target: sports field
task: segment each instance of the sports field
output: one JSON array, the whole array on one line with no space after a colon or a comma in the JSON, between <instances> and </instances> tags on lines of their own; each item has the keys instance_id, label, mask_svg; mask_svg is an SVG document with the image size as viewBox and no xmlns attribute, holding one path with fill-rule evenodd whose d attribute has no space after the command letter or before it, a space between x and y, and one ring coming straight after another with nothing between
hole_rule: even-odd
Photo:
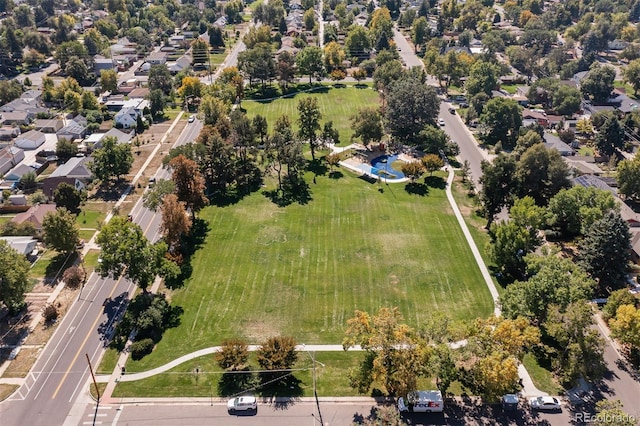
<instances>
[{"instance_id":1,"label":"sports field","mask_svg":"<svg viewBox=\"0 0 640 426\"><path fill-rule=\"evenodd\" d=\"M282 115L288 115L297 131L296 121L298 117L297 106L300 99L313 96L317 98L322 116L321 125L328 121L333 121L334 127L340 131L340 145L348 145L353 132L349 118L362 108L367 107L377 107L379 103L379 96L377 91L368 86L363 85L359 87L346 87L338 88L330 86L320 86L317 90L306 93L300 93L273 100L263 100L255 101L247 99L242 101L242 107L250 118L258 114L266 117L270 126L268 131L271 131L273 123Z\"/></svg>"},{"instance_id":2,"label":"sports field","mask_svg":"<svg viewBox=\"0 0 640 426\"><path fill-rule=\"evenodd\" d=\"M294 204L279 208L260 192L227 207L207 207L199 215L210 224L206 242L192 259L193 274L183 287L171 295L171 302L184 308L180 327L167 330L154 352L138 362L128 362L128 372L146 370L198 349L219 344L225 338L242 337L251 343L259 343L269 336L281 334L294 336L300 343L341 343L347 321L357 309L373 312L384 306L398 306L410 326L419 327L436 312L445 313L456 319L468 319L491 314L493 303L477 266L446 200L444 189L431 187L425 196L409 194L403 184L383 185L368 182L343 171L344 177L337 179L321 176L310 187L312 199L307 205Z\"/></svg>"}]
</instances>

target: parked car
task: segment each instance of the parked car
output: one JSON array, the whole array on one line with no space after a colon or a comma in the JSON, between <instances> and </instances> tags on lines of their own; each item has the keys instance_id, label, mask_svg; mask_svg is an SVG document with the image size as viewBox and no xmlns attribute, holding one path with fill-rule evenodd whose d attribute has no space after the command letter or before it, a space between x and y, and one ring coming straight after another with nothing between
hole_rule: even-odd
<instances>
[{"instance_id":1,"label":"parked car","mask_svg":"<svg viewBox=\"0 0 640 426\"><path fill-rule=\"evenodd\" d=\"M442 412L444 408L444 404L441 392L439 391L432 390L430 391L412 391L407 394L406 398L399 397L397 405L400 412Z\"/></svg>"},{"instance_id":2,"label":"parked car","mask_svg":"<svg viewBox=\"0 0 640 426\"><path fill-rule=\"evenodd\" d=\"M445 126L445 123L443 119L441 117L438 121L439 126Z\"/></svg>"},{"instance_id":3,"label":"parked car","mask_svg":"<svg viewBox=\"0 0 640 426\"><path fill-rule=\"evenodd\" d=\"M513 394L505 394L501 399L501 404L504 411L516 411L518 407L519 400L517 395Z\"/></svg>"},{"instance_id":4,"label":"parked car","mask_svg":"<svg viewBox=\"0 0 640 426\"><path fill-rule=\"evenodd\" d=\"M557 398L548 396L540 396L538 397L534 397L529 400L531 408L534 410L547 411L561 411L561 406L560 402Z\"/></svg>"},{"instance_id":5,"label":"parked car","mask_svg":"<svg viewBox=\"0 0 640 426\"><path fill-rule=\"evenodd\" d=\"M449 108L448 109L449 113L454 114L456 114L456 112L455 108L451 107Z\"/></svg>"},{"instance_id":6,"label":"parked car","mask_svg":"<svg viewBox=\"0 0 640 426\"><path fill-rule=\"evenodd\" d=\"M191 123L195 121L195 117L196 116L192 115L188 118L188 122Z\"/></svg>"},{"instance_id":7,"label":"parked car","mask_svg":"<svg viewBox=\"0 0 640 426\"><path fill-rule=\"evenodd\" d=\"M227 408L230 415L237 412L257 411L257 401L255 396L249 395L244 396L240 396L230 399L227 403Z\"/></svg>"}]
</instances>

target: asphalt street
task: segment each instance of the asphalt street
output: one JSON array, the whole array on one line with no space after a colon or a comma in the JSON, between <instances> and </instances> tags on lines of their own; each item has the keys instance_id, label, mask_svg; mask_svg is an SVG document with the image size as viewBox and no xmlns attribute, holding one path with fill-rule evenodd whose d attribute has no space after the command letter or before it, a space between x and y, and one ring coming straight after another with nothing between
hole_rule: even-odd
<instances>
[{"instance_id":1,"label":"asphalt street","mask_svg":"<svg viewBox=\"0 0 640 426\"><path fill-rule=\"evenodd\" d=\"M315 404L309 401L278 405L263 402L259 403L257 412L235 415L227 414L226 405L215 402L211 404L202 401L197 403L137 403L108 406L92 406L87 408L79 425L162 426L198 426L203 424L255 426L320 425L320 418ZM415 413L402 415L403 419L407 425L453 425L457 426L480 425L550 425L565 426L571 423L572 413L567 410L557 413L532 413L523 408L513 415L507 415L500 408L460 401L456 404L447 404L444 413L437 414ZM371 415L377 404L373 402L321 402L320 407L324 426L350 425L362 421Z\"/></svg>"},{"instance_id":2,"label":"asphalt street","mask_svg":"<svg viewBox=\"0 0 640 426\"><path fill-rule=\"evenodd\" d=\"M134 285L123 279L116 280L104 279L93 273L89 278L78 299L70 308L50 340L43 350L22 387L8 399L0 404L0 425L5 426L57 426L62 425L79 395L86 392L89 376L88 355L93 367L97 365L105 349L111 333L114 322L126 306ZM149 239L153 241L158 239L159 217L143 207L140 199L133 209L133 220L140 225ZM203 126L198 120L187 125L176 142L180 144L193 141ZM168 177L167 170L159 169L154 175Z\"/></svg>"}]
</instances>

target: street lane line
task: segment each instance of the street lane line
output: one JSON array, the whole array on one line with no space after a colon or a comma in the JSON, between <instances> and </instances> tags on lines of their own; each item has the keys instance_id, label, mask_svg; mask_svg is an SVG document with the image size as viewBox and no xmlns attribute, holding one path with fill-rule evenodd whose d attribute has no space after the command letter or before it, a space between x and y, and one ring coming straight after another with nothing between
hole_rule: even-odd
<instances>
[{"instance_id":1,"label":"street lane line","mask_svg":"<svg viewBox=\"0 0 640 426\"><path fill-rule=\"evenodd\" d=\"M120 415L121 415L124 408L124 406L122 403L117 410L117 412L112 423L112 426L116 426L118 422Z\"/></svg>"},{"instance_id":2,"label":"street lane line","mask_svg":"<svg viewBox=\"0 0 640 426\"><path fill-rule=\"evenodd\" d=\"M74 399L77 392L79 388L83 387L89 382L89 378L84 382L80 380L74 389L68 402L72 402ZM92 364L97 366L96 354L102 349L102 345L97 345L96 348L90 357ZM126 294L127 292L128 297L133 293L131 287L136 287L130 282L126 289ZM89 366L85 366L82 375L86 375ZM118 315L116 313L111 320L111 324ZM100 408L104 408L101 405Z\"/></svg>"},{"instance_id":3,"label":"street lane line","mask_svg":"<svg viewBox=\"0 0 640 426\"><path fill-rule=\"evenodd\" d=\"M63 351L59 354L57 358L53 364L52 368L45 373L46 369L43 369L41 373L47 375L39 390L36 394L33 399L37 399L39 395L48 381L51 376L55 371L54 367L58 364L60 360L65 353L67 348L71 342L72 338L70 336L66 341ZM52 352L47 359L43 367L46 367L50 363L51 359L55 354L60 344L64 343L64 339L58 339L57 345L53 348ZM78 310L74 315L69 325L72 325L76 318L82 311L79 307ZM80 323L84 322L85 317L89 314L89 309L86 309L79 322ZM93 285L91 290L89 294L92 294L94 287L96 290L96 297L99 290L97 285ZM99 280L99 278L96 278L96 284ZM92 299L89 303L93 303ZM51 342L52 338L48 340Z\"/></svg>"},{"instance_id":4,"label":"street lane line","mask_svg":"<svg viewBox=\"0 0 640 426\"><path fill-rule=\"evenodd\" d=\"M105 313L101 310L89 330L83 341L77 351L67 370L61 380L58 386L52 395L51 399L55 399L60 389L65 381L73 366L83 350L86 343L93 333L96 326L104 314ZM121 276L115 283L108 297L110 299L119 285L123 277ZM69 338L69 343L71 340Z\"/></svg>"}]
</instances>

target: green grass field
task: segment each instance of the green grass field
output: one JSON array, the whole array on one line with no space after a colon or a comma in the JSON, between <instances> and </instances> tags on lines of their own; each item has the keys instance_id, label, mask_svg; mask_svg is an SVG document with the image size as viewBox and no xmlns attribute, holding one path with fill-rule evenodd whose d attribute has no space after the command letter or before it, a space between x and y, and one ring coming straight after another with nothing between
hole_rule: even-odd
<instances>
[{"instance_id":1,"label":"green grass field","mask_svg":"<svg viewBox=\"0 0 640 426\"><path fill-rule=\"evenodd\" d=\"M382 186L364 181L344 171L344 177L335 180L322 175L310 187L312 199L307 205L294 204L280 209L261 193L256 193L231 206L206 208L199 215L210 224L206 241L192 259L193 273L182 288L171 294L172 303L185 309L179 327L167 330L154 352L139 362L129 362L128 371L143 371L195 350L219 344L224 338L241 337L258 344L267 337L280 334L294 336L300 343L341 343L346 322L357 309L373 312L384 306L398 306L408 324L419 327L436 312L445 312L455 319L468 319L487 316L493 311L493 303L476 264L446 200L444 189L430 187L425 197L406 193L404 184Z\"/></svg>"},{"instance_id":2,"label":"green grass field","mask_svg":"<svg viewBox=\"0 0 640 426\"><path fill-rule=\"evenodd\" d=\"M338 88L330 86L322 86L317 93L302 93L270 101L244 99L241 104L250 118L258 114L266 117L271 129L276 120L283 115L288 115L297 131L296 121L298 117L297 106L300 99L313 96L317 98L322 116L321 125L328 121L333 121L334 128L338 129L340 136L340 145L348 145L353 132L351 126L350 117L362 108L379 106L379 96L377 92L369 87L358 88L354 87L344 87Z\"/></svg>"}]
</instances>

